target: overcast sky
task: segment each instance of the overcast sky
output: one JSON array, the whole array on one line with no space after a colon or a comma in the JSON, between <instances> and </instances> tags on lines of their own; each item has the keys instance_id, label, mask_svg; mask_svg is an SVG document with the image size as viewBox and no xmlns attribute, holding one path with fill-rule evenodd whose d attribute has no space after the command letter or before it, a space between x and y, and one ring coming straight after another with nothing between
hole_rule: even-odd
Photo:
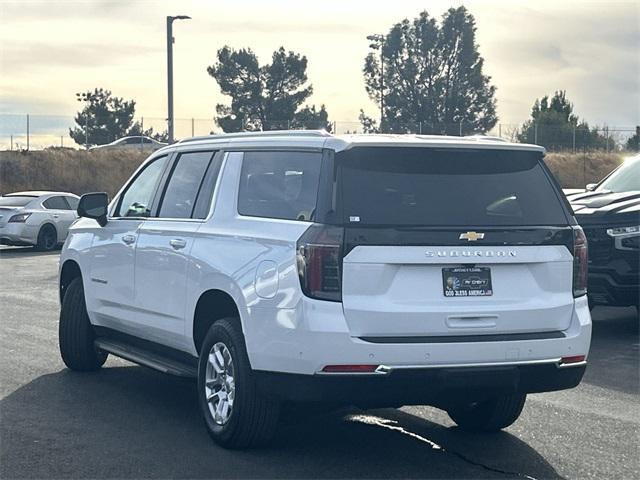
<instances>
[{"instance_id":1,"label":"overcast sky","mask_svg":"<svg viewBox=\"0 0 640 480\"><path fill-rule=\"evenodd\" d=\"M188 14L194 19L174 23L175 117L212 118L216 103L226 101L205 69L215 61L216 50L226 44L236 48L251 47L263 62L269 61L272 50L282 46L308 56L308 75L315 91L309 103L326 104L331 120L356 120L360 108L373 115L377 110L364 91L361 69L368 50L367 34L387 31L392 24L425 10L439 19L448 7L464 3L476 19L480 53L485 59L485 71L496 85L500 123L520 123L528 117L534 99L557 89L566 89L578 115L593 124L632 126L640 123L640 1L479 1L348 0L292 1L269 0L199 1L84 1L0 0L0 113L73 114L79 107L74 93L99 86L112 90L114 94L137 101L137 116L165 118L166 112L165 15Z\"/></svg>"}]
</instances>

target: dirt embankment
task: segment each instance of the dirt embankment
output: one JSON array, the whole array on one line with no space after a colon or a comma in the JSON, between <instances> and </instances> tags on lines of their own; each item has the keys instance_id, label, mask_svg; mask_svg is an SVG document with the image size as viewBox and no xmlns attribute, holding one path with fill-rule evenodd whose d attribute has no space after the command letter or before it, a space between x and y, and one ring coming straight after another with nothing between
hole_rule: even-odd
<instances>
[{"instance_id":1,"label":"dirt embankment","mask_svg":"<svg viewBox=\"0 0 640 480\"><path fill-rule=\"evenodd\" d=\"M96 191L107 191L111 197L116 193L133 172L148 155L149 153L116 151L79 151L63 149L48 149L25 153L0 151L0 193L6 193L25 190L47 190L72 192L80 195L84 193Z\"/></svg>"}]
</instances>

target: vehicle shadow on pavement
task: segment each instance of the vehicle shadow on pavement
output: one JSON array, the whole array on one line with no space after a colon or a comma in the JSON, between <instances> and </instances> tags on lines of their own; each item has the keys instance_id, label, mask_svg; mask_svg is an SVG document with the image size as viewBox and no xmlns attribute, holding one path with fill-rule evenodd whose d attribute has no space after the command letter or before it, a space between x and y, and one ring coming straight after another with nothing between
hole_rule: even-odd
<instances>
[{"instance_id":1,"label":"vehicle shadow on pavement","mask_svg":"<svg viewBox=\"0 0 640 480\"><path fill-rule=\"evenodd\" d=\"M195 382L167 376L139 367L107 367L98 372L85 374L65 370L39 377L5 397L0 403L0 477L153 478L355 478L500 478L511 477L558 478L558 473L531 447L507 432L488 435L474 435L440 425L399 410L389 409L363 412L355 409L335 413L300 416L283 428L268 448L243 451L226 451L212 443L203 426L197 406Z\"/></svg>"},{"instance_id":2,"label":"vehicle shadow on pavement","mask_svg":"<svg viewBox=\"0 0 640 480\"><path fill-rule=\"evenodd\" d=\"M8 247L0 246L0 257L26 257L45 256L60 255L60 247L54 249L50 251L39 251L31 247Z\"/></svg>"},{"instance_id":3,"label":"vehicle shadow on pavement","mask_svg":"<svg viewBox=\"0 0 640 480\"><path fill-rule=\"evenodd\" d=\"M640 343L639 330L640 322L635 308L613 308L597 307L592 311L593 324L592 341L589 355L587 369L583 381L589 384L626 393L636 394L640 393L640 379L638 375L638 366L640 359Z\"/></svg>"}]
</instances>

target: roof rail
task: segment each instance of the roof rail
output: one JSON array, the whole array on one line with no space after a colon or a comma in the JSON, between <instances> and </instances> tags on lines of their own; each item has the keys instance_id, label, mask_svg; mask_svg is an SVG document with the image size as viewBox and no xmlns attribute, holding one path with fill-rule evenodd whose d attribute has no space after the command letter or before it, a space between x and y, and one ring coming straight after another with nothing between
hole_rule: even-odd
<instances>
[{"instance_id":1,"label":"roof rail","mask_svg":"<svg viewBox=\"0 0 640 480\"><path fill-rule=\"evenodd\" d=\"M262 131L240 132L234 133L214 134L210 135L193 137L180 140L176 143L185 143L202 140L223 139L248 138L257 137L261 138L272 137L294 136L299 137L328 137L333 136L325 130L273 130L271 131Z\"/></svg>"},{"instance_id":2,"label":"roof rail","mask_svg":"<svg viewBox=\"0 0 640 480\"><path fill-rule=\"evenodd\" d=\"M475 135L470 135L463 137L468 139L483 140L487 140L498 141L508 143L508 141L500 137L496 136L484 135L477 134Z\"/></svg>"}]
</instances>

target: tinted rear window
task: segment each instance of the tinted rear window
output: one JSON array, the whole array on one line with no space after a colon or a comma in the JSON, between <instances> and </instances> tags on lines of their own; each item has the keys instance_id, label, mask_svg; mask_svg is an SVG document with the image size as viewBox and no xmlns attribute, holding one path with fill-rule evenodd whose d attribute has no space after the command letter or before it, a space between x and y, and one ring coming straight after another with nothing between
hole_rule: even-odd
<instances>
[{"instance_id":1,"label":"tinted rear window","mask_svg":"<svg viewBox=\"0 0 640 480\"><path fill-rule=\"evenodd\" d=\"M465 150L414 148L355 148L336 154L342 197L342 208L345 224L397 226L427 225L434 226L509 226L564 225L567 221L562 205L540 162L541 155L534 152L495 150Z\"/></svg>"},{"instance_id":2,"label":"tinted rear window","mask_svg":"<svg viewBox=\"0 0 640 480\"><path fill-rule=\"evenodd\" d=\"M242 215L294 220L308 221L312 219L316 207L321 161L322 157L320 153L302 152L245 152L243 160L238 201L238 212Z\"/></svg>"},{"instance_id":3,"label":"tinted rear window","mask_svg":"<svg viewBox=\"0 0 640 480\"><path fill-rule=\"evenodd\" d=\"M51 197L43 202L44 207L48 209L63 210L69 210L70 208L63 196L55 196L55 197Z\"/></svg>"},{"instance_id":4,"label":"tinted rear window","mask_svg":"<svg viewBox=\"0 0 640 480\"><path fill-rule=\"evenodd\" d=\"M4 206L21 207L26 206L29 202L33 201L36 197L21 196L4 196L0 198L0 206Z\"/></svg>"}]
</instances>

